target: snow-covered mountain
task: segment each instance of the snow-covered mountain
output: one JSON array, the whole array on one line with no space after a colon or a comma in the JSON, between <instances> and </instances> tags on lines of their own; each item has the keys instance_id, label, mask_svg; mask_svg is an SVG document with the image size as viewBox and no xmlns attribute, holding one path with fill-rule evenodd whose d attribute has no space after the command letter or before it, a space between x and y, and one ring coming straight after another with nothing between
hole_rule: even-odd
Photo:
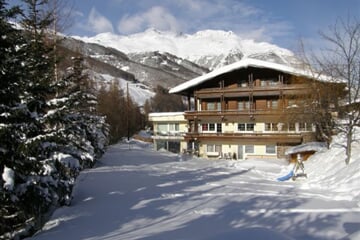
<instances>
[{"instance_id":1,"label":"snow-covered mountain","mask_svg":"<svg viewBox=\"0 0 360 240\"><path fill-rule=\"evenodd\" d=\"M113 81L117 81L124 91L128 85L130 94L134 101L141 105L148 99L154 95L153 89L158 85L168 88L172 87L193 78L208 72L207 68L201 67L194 63L165 52L144 52L140 53L126 54L116 49L98 44L81 41L82 40L62 36L60 43L62 51L64 52L68 59L78 54L82 54L85 60L85 66L89 75L98 83L103 83L107 84Z\"/></svg>"},{"instance_id":2,"label":"snow-covered mountain","mask_svg":"<svg viewBox=\"0 0 360 240\"><path fill-rule=\"evenodd\" d=\"M265 60L272 61L283 64L292 64L296 61L292 52L286 49L281 48L275 45L263 42L256 42L250 39L243 39L231 31L211 30L200 31L193 34L178 34L170 32L164 32L151 28L142 33L138 33L126 36L118 35L111 33L102 33L92 37L74 37L90 43L95 43L109 47L114 48L127 54L150 52L165 52L190 61L206 68L213 69L232 63L239 60L244 57L248 57Z\"/></svg>"},{"instance_id":3,"label":"snow-covered mountain","mask_svg":"<svg viewBox=\"0 0 360 240\"><path fill-rule=\"evenodd\" d=\"M93 37L62 37L61 46L72 53L81 53L85 58L86 67L94 80L107 83L113 80L118 81L121 87L128 86L133 99L141 105L154 94L153 90L158 84L168 89L212 70L238 61L245 57L259 59L287 65L294 65L297 61L292 52L269 43L261 42L256 42L250 39L243 39L234 33L218 30L206 30L191 34L178 34L170 32L164 32L153 29L149 29L144 32L125 36L108 33L99 34Z\"/></svg>"}]
</instances>

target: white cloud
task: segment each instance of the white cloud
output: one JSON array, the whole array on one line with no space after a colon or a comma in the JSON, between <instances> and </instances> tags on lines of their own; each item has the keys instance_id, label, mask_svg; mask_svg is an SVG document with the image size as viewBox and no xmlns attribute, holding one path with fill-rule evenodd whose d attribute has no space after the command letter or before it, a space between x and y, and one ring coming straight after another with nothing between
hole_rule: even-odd
<instances>
[{"instance_id":1,"label":"white cloud","mask_svg":"<svg viewBox=\"0 0 360 240\"><path fill-rule=\"evenodd\" d=\"M175 2L177 3L177 4L186 8L188 8L189 11L201 11L205 3L206 4L208 3L204 1L182 0L179 0Z\"/></svg>"},{"instance_id":2,"label":"white cloud","mask_svg":"<svg viewBox=\"0 0 360 240\"><path fill-rule=\"evenodd\" d=\"M176 32L180 30L180 24L177 20L166 8L159 6L154 6L146 11L131 16L129 15L124 16L118 23L118 31L125 34L137 32L147 28L153 27L160 30L164 30Z\"/></svg>"},{"instance_id":3,"label":"white cloud","mask_svg":"<svg viewBox=\"0 0 360 240\"><path fill-rule=\"evenodd\" d=\"M294 30L293 26L288 20L279 18L279 16L272 16L270 12L260 8L248 1L232 0L160 0L137 0L136 3L131 0L111 0L114 6L123 5L124 13L119 12L121 19L117 22L116 29L120 34L130 34L143 31L151 27L161 30L167 31L191 33L201 30L208 29L219 29L228 31L232 31L244 38L252 38L257 41L268 41L272 42L278 40L283 41L291 38ZM112 30L111 24L105 17L105 20L98 23L97 29L104 29L106 25L111 26L109 29ZM93 14L102 17L99 13Z\"/></svg>"},{"instance_id":4,"label":"white cloud","mask_svg":"<svg viewBox=\"0 0 360 240\"><path fill-rule=\"evenodd\" d=\"M74 17L78 17L79 18L84 17L84 13L80 11L74 10L73 10L72 14Z\"/></svg>"},{"instance_id":5,"label":"white cloud","mask_svg":"<svg viewBox=\"0 0 360 240\"><path fill-rule=\"evenodd\" d=\"M285 36L292 32L292 27L290 23L283 20L275 19L268 13L263 10L243 1L233 0L199 0L195 1L191 0L176 0L172 5L177 6L177 10L181 16L185 16L185 18L183 26L186 26L185 32L211 28L214 29L230 30L235 32L245 38L252 38L259 41L272 41L273 39Z\"/></svg>"},{"instance_id":6,"label":"white cloud","mask_svg":"<svg viewBox=\"0 0 360 240\"><path fill-rule=\"evenodd\" d=\"M200 0L196 1L192 0L177 0L176 3L178 6L183 7L185 11L190 13L197 14L201 13L202 14L195 17L200 18L205 18L211 16L221 16L225 17L231 15L235 15L239 17L250 16L254 15L259 13L259 9L240 1L234 0Z\"/></svg>"},{"instance_id":7,"label":"white cloud","mask_svg":"<svg viewBox=\"0 0 360 240\"><path fill-rule=\"evenodd\" d=\"M88 15L88 20L87 24L89 29L93 32L97 33L108 32L114 32L113 26L110 20L109 20L98 12L94 7L93 7L90 12L89 17Z\"/></svg>"}]
</instances>

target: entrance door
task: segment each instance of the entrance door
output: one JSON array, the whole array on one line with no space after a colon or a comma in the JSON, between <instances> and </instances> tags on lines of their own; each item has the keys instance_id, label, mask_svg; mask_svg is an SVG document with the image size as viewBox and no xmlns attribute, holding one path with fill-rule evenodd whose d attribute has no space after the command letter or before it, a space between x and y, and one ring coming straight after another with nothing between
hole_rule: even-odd
<instances>
[{"instance_id":1,"label":"entrance door","mask_svg":"<svg viewBox=\"0 0 360 240\"><path fill-rule=\"evenodd\" d=\"M239 160L243 160L244 158L244 146L242 145L238 145L238 158Z\"/></svg>"}]
</instances>

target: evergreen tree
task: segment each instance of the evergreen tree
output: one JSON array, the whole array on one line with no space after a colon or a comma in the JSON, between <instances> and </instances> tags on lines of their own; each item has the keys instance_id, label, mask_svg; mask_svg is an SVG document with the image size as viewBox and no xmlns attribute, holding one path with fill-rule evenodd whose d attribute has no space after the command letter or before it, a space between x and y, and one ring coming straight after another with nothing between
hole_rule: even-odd
<instances>
[{"instance_id":1,"label":"evergreen tree","mask_svg":"<svg viewBox=\"0 0 360 240\"><path fill-rule=\"evenodd\" d=\"M82 168L93 165L94 158L98 157L102 155L107 141L107 127L104 118L97 115L96 109L97 105L97 99L94 93L91 82L83 72L82 57L75 57L73 60L73 66L67 70L61 81L57 83L58 89L57 97L49 102L49 105L57 106L62 117L60 120L55 118L54 121L56 123L60 122L61 128L59 128L65 131L62 134L67 145L63 150L80 160Z\"/></svg>"},{"instance_id":2,"label":"evergreen tree","mask_svg":"<svg viewBox=\"0 0 360 240\"><path fill-rule=\"evenodd\" d=\"M48 175L48 170L44 163L51 154L51 142L48 141L50 135L47 130L43 117L47 112L46 100L48 96L52 91L50 84L52 80L51 60L51 48L46 44L44 35L47 23L49 22L48 15L43 15L39 10L44 1L24 1L28 7L28 11L26 15L22 14L23 19L22 24L25 30L21 31L21 36L18 38L24 41L20 44L13 43L13 47L17 50L16 54L21 63L11 66L6 66L7 70L14 68L16 76L13 76L13 81L17 83L18 91L18 95L11 99L19 100L15 117L12 120L11 125L14 131L11 136L17 138L10 140L15 142L13 147L14 151L8 152L8 156L3 167L3 173L11 171L13 179L13 183L11 191L5 191L5 195L10 195L10 198L5 199L8 203L12 212L11 216L15 216L12 222L7 222L5 231L12 230L13 232L31 232L38 228L44 222L43 215L53 204L57 200L56 187L57 183L55 179Z\"/></svg>"},{"instance_id":3,"label":"evergreen tree","mask_svg":"<svg viewBox=\"0 0 360 240\"><path fill-rule=\"evenodd\" d=\"M24 72L19 68L23 62L25 40L22 36L20 31L15 29L15 27L8 22L19 15L21 11L18 7L7 9L7 5L4 0L0 0L0 72L0 171L2 175L0 179L0 201L1 205L0 214L0 236L7 232L11 231L17 223L26 220L26 216L21 212L21 208L15 204L19 200L16 193L16 189L14 185L15 177L18 178L17 173L21 174L23 168L30 164L25 161L24 155L21 151L21 145L24 138L23 129L27 127L21 121L27 116L28 112L26 105L22 104L21 97L22 90L23 85L21 80L24 78Z\"/></svg>"},{"instance_id":4,"label":"evergreen tree","mask_svg":"<svg viewBox=\"0 0 360 240\"><path fill-rule=\"evenodd\" d=\"M44 216L51 208L60 204L68 204L75 179L80 170L84 167L92 166L95 159L103 154L106 144L107 134L104 119L96 115L95 108L97 102L93 94L89 90L88 82L83 74L81 61L74 60L74 65L61 80L55 82L54 73L54 47L47 37L47 27L51 20L51 14L43 11L47 1L33 0L24 0L28 11L24 13L18 8L7 9L5 1L0 0L0 53L2 57L0 61L0 169L2 176L0 180L0 202L2 207L0 211L0 238L10 238L28 234L40 228L45 220ZM10 24L8 20L21 14L23 30L18 30Z\"/></svg>"},{"instance_id":5,"label":"evergreen tree","mask_svg":"<svg viewBox=\"0 0 360 240\"><path fill-rule=\"evenodd\" d=\"M69 204L72 197L70 197L75 179L81 169L94 165L95 160L103 154L107 143L107 129L103 117L97 116L95 112L97 101L89 86L89 81L83 73L82 58L78 57L73 59L73 66L68 69L65 75L60 78L58 82L55 82L57 93L47 104L50 110L45 116L44 119L48 127L53 133L53 153L48 160L48 164L56 170L54 174L59 178L60 183L57 190L60 196L59 204Z\"/></svg>"},{"instance_id":6,"label":"evergreen tree","mask_svg":"<svg viewBox=\"0 0 360 240\"><path fill-rule=\"evenodd\" d=\"M49 91L48 84L51 78L48 73L49 68L47 51L38 31L32 31L29 37L24 35L24 31L18 31L8 23L8 19L15 13L23 13L17 8L6 10L4 1L1 1L1 9L2 41L1 48L3 59L1 65L2 70L1 81L2 85L1 108L1 146L3 150L1 156L1 163L2 179L5 183L1 185L1 201L3 208L1 233L5 233L11 231L20 232L33 227L38 223L42 223L42 215L48 208L55 197L53 189L57 183L43 174L46 172L41 161L47 157L44 141L44 127L41 116L46 112L45 101L46 95ZM35 22L27 21L35 26ZM31 223L25 227L25 222Z\"/></svg>"}]
</instances>

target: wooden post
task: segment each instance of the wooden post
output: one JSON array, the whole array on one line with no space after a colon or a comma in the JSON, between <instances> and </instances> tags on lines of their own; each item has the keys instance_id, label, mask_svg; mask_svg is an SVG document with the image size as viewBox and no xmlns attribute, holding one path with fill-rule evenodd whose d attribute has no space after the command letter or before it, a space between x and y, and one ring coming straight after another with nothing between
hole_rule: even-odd
<instances>
[{"instance_id":1,"label":"wooden post","mask_svg":"<svg viewBox=\"0 0 360 240\"><path fill-rule=\"evenodd\" d=\"M128 81L126 87L127 85L127 139L129 143L130 137L130 119L129 115L130 111L130 103L129 99L130 101L129 92L129 84Z\"/></svg>"},{"instance_id":2,"label":"wooden post","mask_svg":"<svg viewBox=\"0 0 360 240\"><path fill-rule=\"evenodd\" d=\"M190 92L187 97L188 107L188 111L192 110L191 109L191 99ZM195 106L196 108L196 103Z\"/></svg>"}]
</instances>

